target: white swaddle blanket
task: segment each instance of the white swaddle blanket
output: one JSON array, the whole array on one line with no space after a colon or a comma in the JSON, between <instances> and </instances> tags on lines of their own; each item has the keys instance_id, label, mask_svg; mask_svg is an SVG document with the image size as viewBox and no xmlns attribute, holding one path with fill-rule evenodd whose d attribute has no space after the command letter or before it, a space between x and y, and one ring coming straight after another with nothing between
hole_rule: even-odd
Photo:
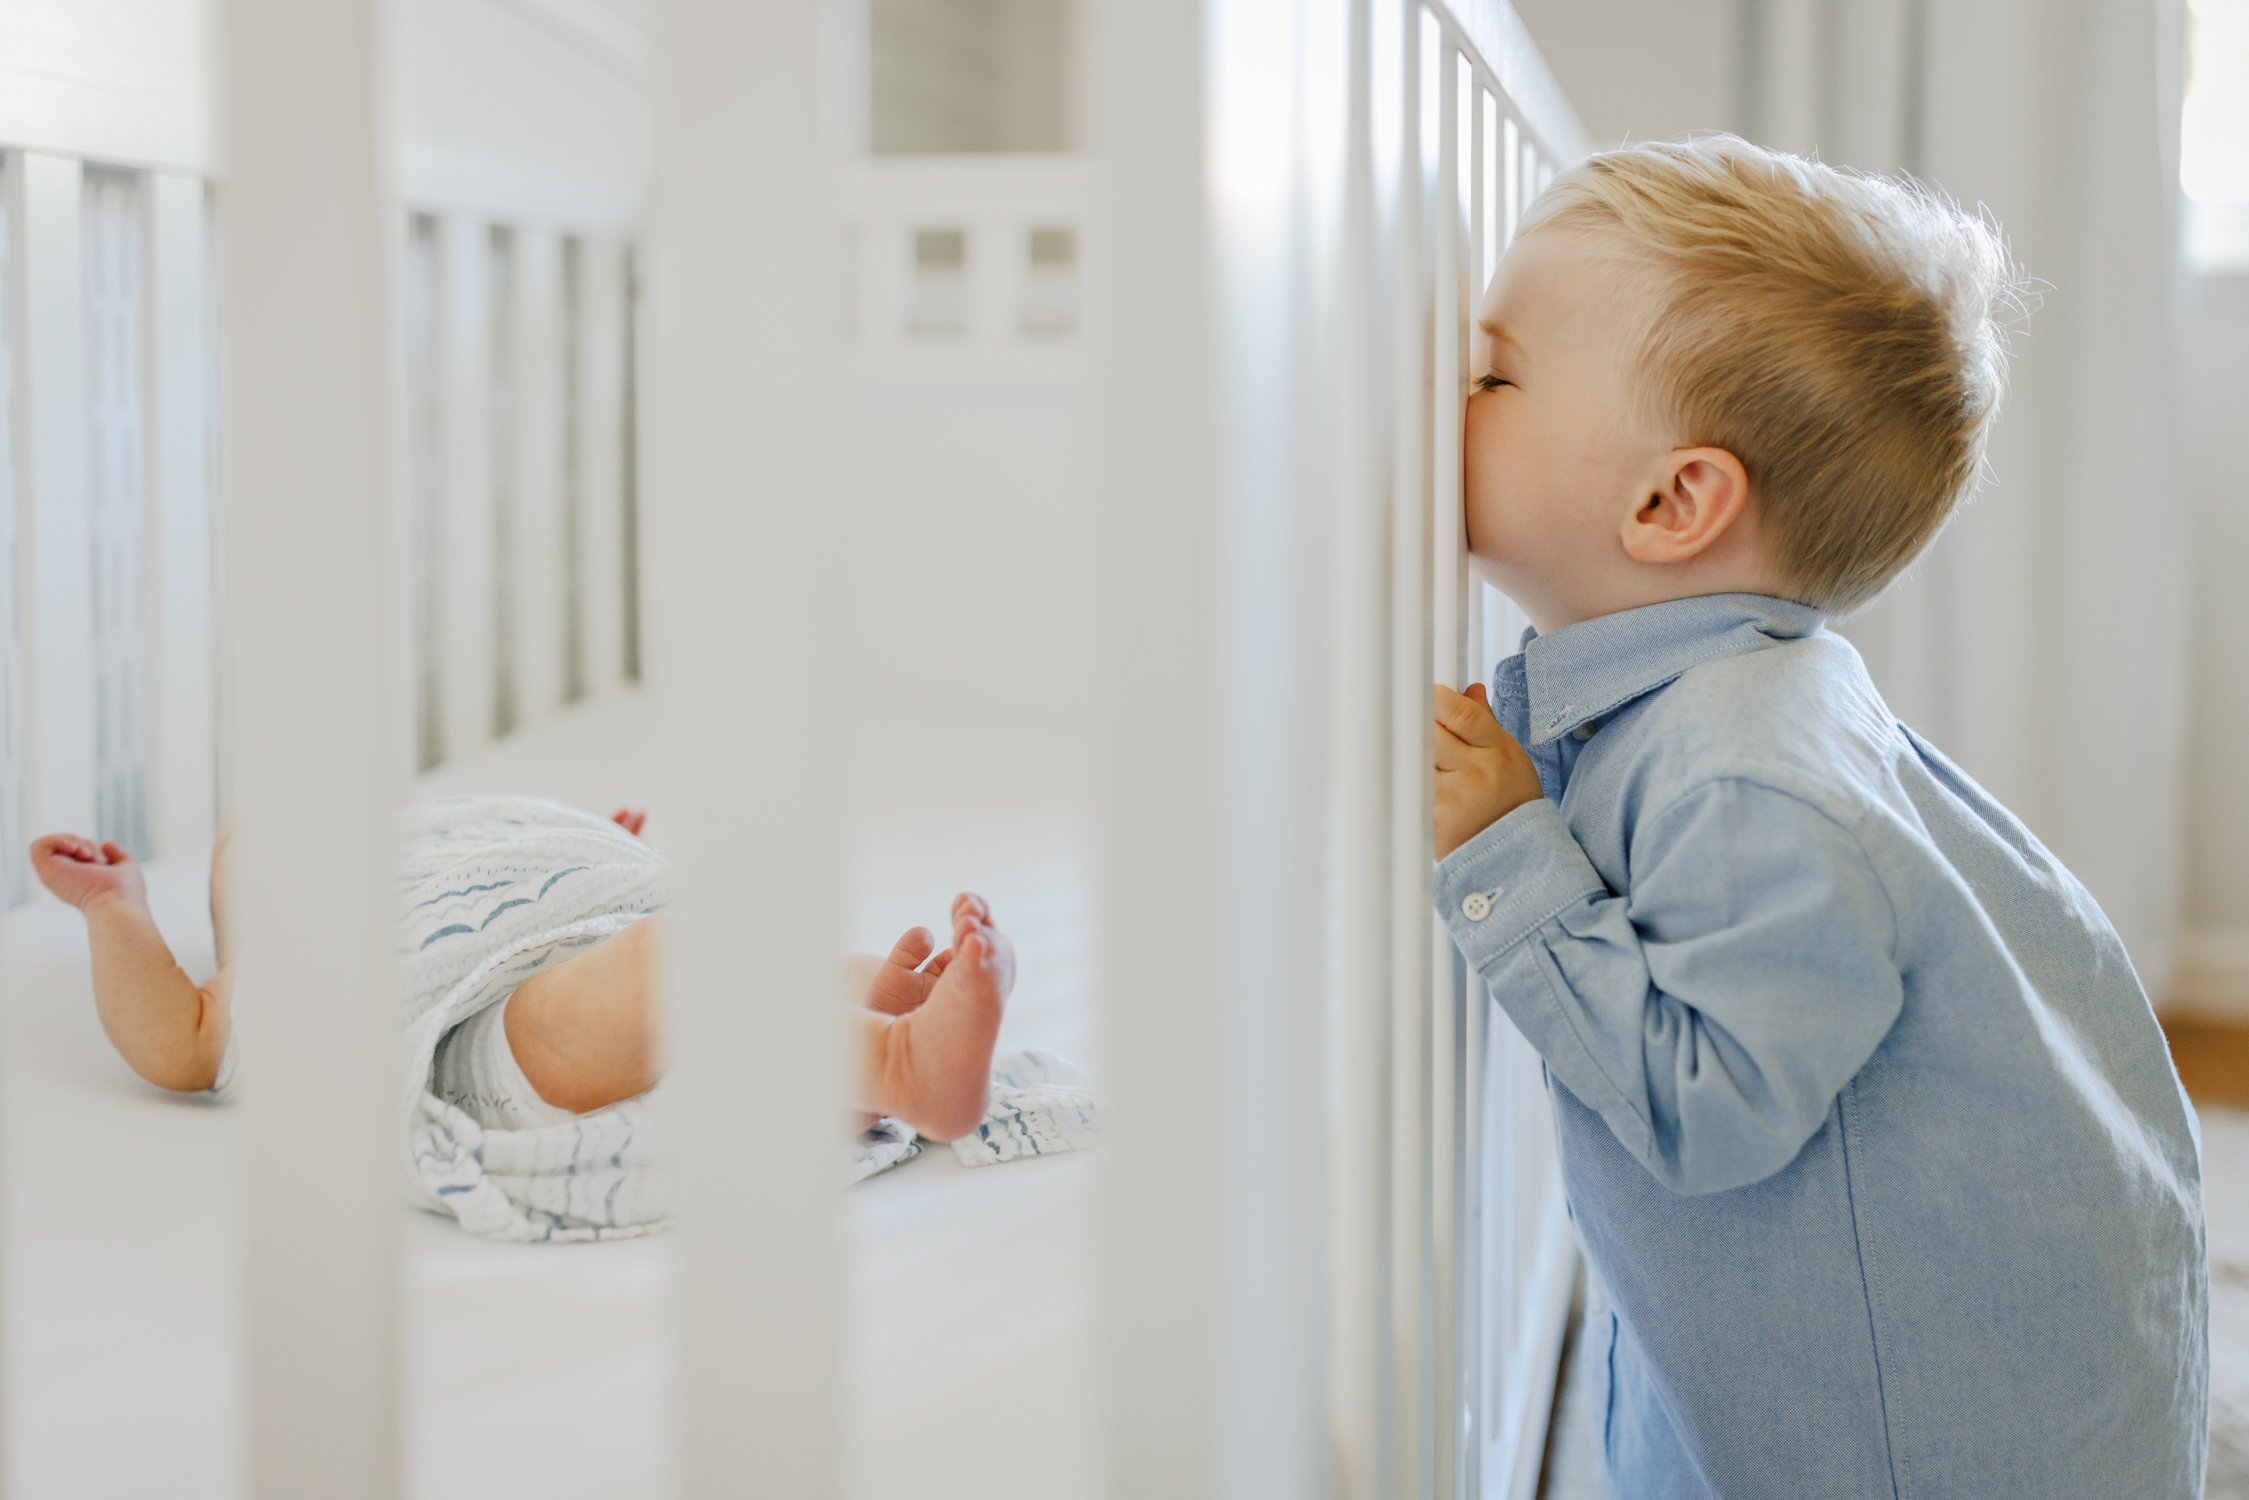
<instances>
[{"instance_id":1,"label":"white swaddle blanket","mask_svg":"<svg viewBox=\"0 0 2249 1500\"><path fill-rule=\"evenodd\" d=\"M511 796L451 798L414 805L401 832L399 951L406 1040L400 1100L408 1200L452 1214L473 1234L519 1242L624 1238L665 1227L671 1196L657 1090L564 1121L520 1130L490 1128L428 1090L434 1051L449 1028L504 998L528 977L616 933L668 903L668 863L659 852L608 820L543 799Z\"/></svg>"}]
</instances>

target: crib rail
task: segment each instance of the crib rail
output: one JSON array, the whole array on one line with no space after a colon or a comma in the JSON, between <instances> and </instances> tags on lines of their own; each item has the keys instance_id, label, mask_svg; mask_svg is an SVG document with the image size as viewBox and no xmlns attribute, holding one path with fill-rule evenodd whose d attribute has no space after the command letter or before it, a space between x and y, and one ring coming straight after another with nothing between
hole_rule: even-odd
<instances>
[{"instance_id":1,"label":"crib rail","mask_svg":"<svg viewBox=\"0 0 2249 1500\"><path fill-rule=\"evenodd\" d=\"M148 859L207 843L222 796L226 736L215 580L219 534L213 193L200 173L100 166L50 152L3 152L8 208L0 334L10 398L0 416L0 726L9 747L0 781L0 906L31 895L23 846L41 829L89 829ZM627 436L634 271L628 225L504 222L454 209L403 215L404 476L411 600L401 644L415 692L391 739L415 770L434 767L575 700L636 677L632 519L638 489Z\"/></svg>"},{"instance_id":2,"label":"crib rail","mask_svg":"<svg viewBox=\"0 0 2249 1500\"><path fill-rule=\"evenodd\" d=\"M1090 280L1091 359L1117 390L1108 513L1146 519L1107 550L1120 571L1111 654L1147 653L1107 733L1122 747L1111 876L1120 952L1133 932L1185 933L1196 986L1119 967L1120 1111L1141 1107L1120 1157L1114 1269L1119 1494L1302 1495L1318 1481L1296 1466L1324 1445L1339 1496L1528 1495L1571 1267L1533 1057L1506 1028L1492 1029L1431 912L1429 680L1469 681L1512 645L1522 617L1467 576L1459 500L1463 395L1476 358L1473 306L1527 199L1584 146L1581 130L1508 7L1404 0L1148 5L1114 0L1094 22L1100 268ZM1304 1045L1305 997L1326 982L1334 1094L1325 1182L1287 1152L1212 1151L1324 1106L1321 1051ZM1208 745L1271 744L1273 725L1324 699L1335 715L1312 749L1292 738L1286 765L1167 757L1167 736ZM1245 1246L1326 1244L1324 1266L1244 1264ZM1324 1391L1295 1381L1303 1329L1326 1326ZM1206 1078L1181 1058L1241 1058L1251 1047L1270 1072ZM1204 129L1147 117L1150 98L1201 98ZM1308 970L1302 912L1333 912ZM1297 839L1324 827L1333 883ZM1149 1118L1177 1090L1209 1105ZM1161 625L1126 600L1163 597Z\"/></svg>"}]
</instances>

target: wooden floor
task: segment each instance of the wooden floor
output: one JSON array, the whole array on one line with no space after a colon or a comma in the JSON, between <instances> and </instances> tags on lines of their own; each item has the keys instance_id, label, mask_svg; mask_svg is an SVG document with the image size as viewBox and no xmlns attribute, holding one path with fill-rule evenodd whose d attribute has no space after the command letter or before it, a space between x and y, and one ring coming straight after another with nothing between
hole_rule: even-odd
<instances>
[{"instance_id":1,"label":"wooden floor","mask_svg":"<svg viewBox=\"0 0 2249 1500\"><path fill-rule=\"evenodd\" d=\"M2184 1088L2197 1104L2249 1108L2249 1021L2176 1016L2164 1020L2164 1026Z\"/></svg>"}]
</instances>

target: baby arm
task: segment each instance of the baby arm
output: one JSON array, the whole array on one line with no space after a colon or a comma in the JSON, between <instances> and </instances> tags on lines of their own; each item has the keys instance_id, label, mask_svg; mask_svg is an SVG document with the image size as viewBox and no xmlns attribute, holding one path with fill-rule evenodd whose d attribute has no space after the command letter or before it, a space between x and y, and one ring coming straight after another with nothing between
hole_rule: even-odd
<instances>
[{"instance_id":1,"label":"baby arm","mask_svg":"<svg viewBox=\"0 0 2249 1500\"><path fill-rule=\"evenodd\" d=\"M35 841L30 850L33 867L48 889L79 910L87 923L97 1014L112 1045L139 1076L167 1090L190 1091L212 1087L221 1062L229 1016L232 976L223 968L208 985L196 986L179 967L148 910L140 868L120 846L67 835L50 835Z\"/></svg>"},{"instance_id":2,"label":"baby arm","mask_svg":"<svg viewBox=\"0 0 2249 1500\"><path fill-rule=\"evenodd\" d=\"M1602 1117L1614 1135L1662 1183L1680 1193L1716 1192L1758 1181L1785 1167L1821 1127L1840 1092L1888 1033L1903 1005L1894 916L1884 887L1855 834L1806 801L1758 781L1726 777L1695 787L1642 819L1633 832L1631 893L1613 895L1549 799L1521 802L1444 857L1437 872L1436 905L1463 954L1568 1092Z\"/></svg>"}]
</instances>

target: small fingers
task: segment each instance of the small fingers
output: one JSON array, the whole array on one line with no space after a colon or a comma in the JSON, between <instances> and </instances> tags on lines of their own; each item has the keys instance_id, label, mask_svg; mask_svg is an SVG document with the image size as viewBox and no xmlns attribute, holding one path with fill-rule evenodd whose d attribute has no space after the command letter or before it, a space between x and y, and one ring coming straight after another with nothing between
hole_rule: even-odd
<instances>
[{"instance_id":1,"label":"small fingers","mask_svg":"<svg viewBox=\"0 0 2249 1500\"><path fill-rule=\"evenodd\" d=\"M942 975L954 956L954 950L948 947L931 957L921 971L932 978Z\"/></svg>"},{"instance_id":2,"label":"small fingers","mask_svg":"<svg viewBox=\"0 0 2249 1500\"><path fill-rule=\"evenodd\" d=\"M1432 697L1433 717L1438 728L1470 746L1487 747L1497 744L1502 733L1488 704L1473 696L1456 692L1441 684L1435 684Z\"/></svg>"}]
</instances>

